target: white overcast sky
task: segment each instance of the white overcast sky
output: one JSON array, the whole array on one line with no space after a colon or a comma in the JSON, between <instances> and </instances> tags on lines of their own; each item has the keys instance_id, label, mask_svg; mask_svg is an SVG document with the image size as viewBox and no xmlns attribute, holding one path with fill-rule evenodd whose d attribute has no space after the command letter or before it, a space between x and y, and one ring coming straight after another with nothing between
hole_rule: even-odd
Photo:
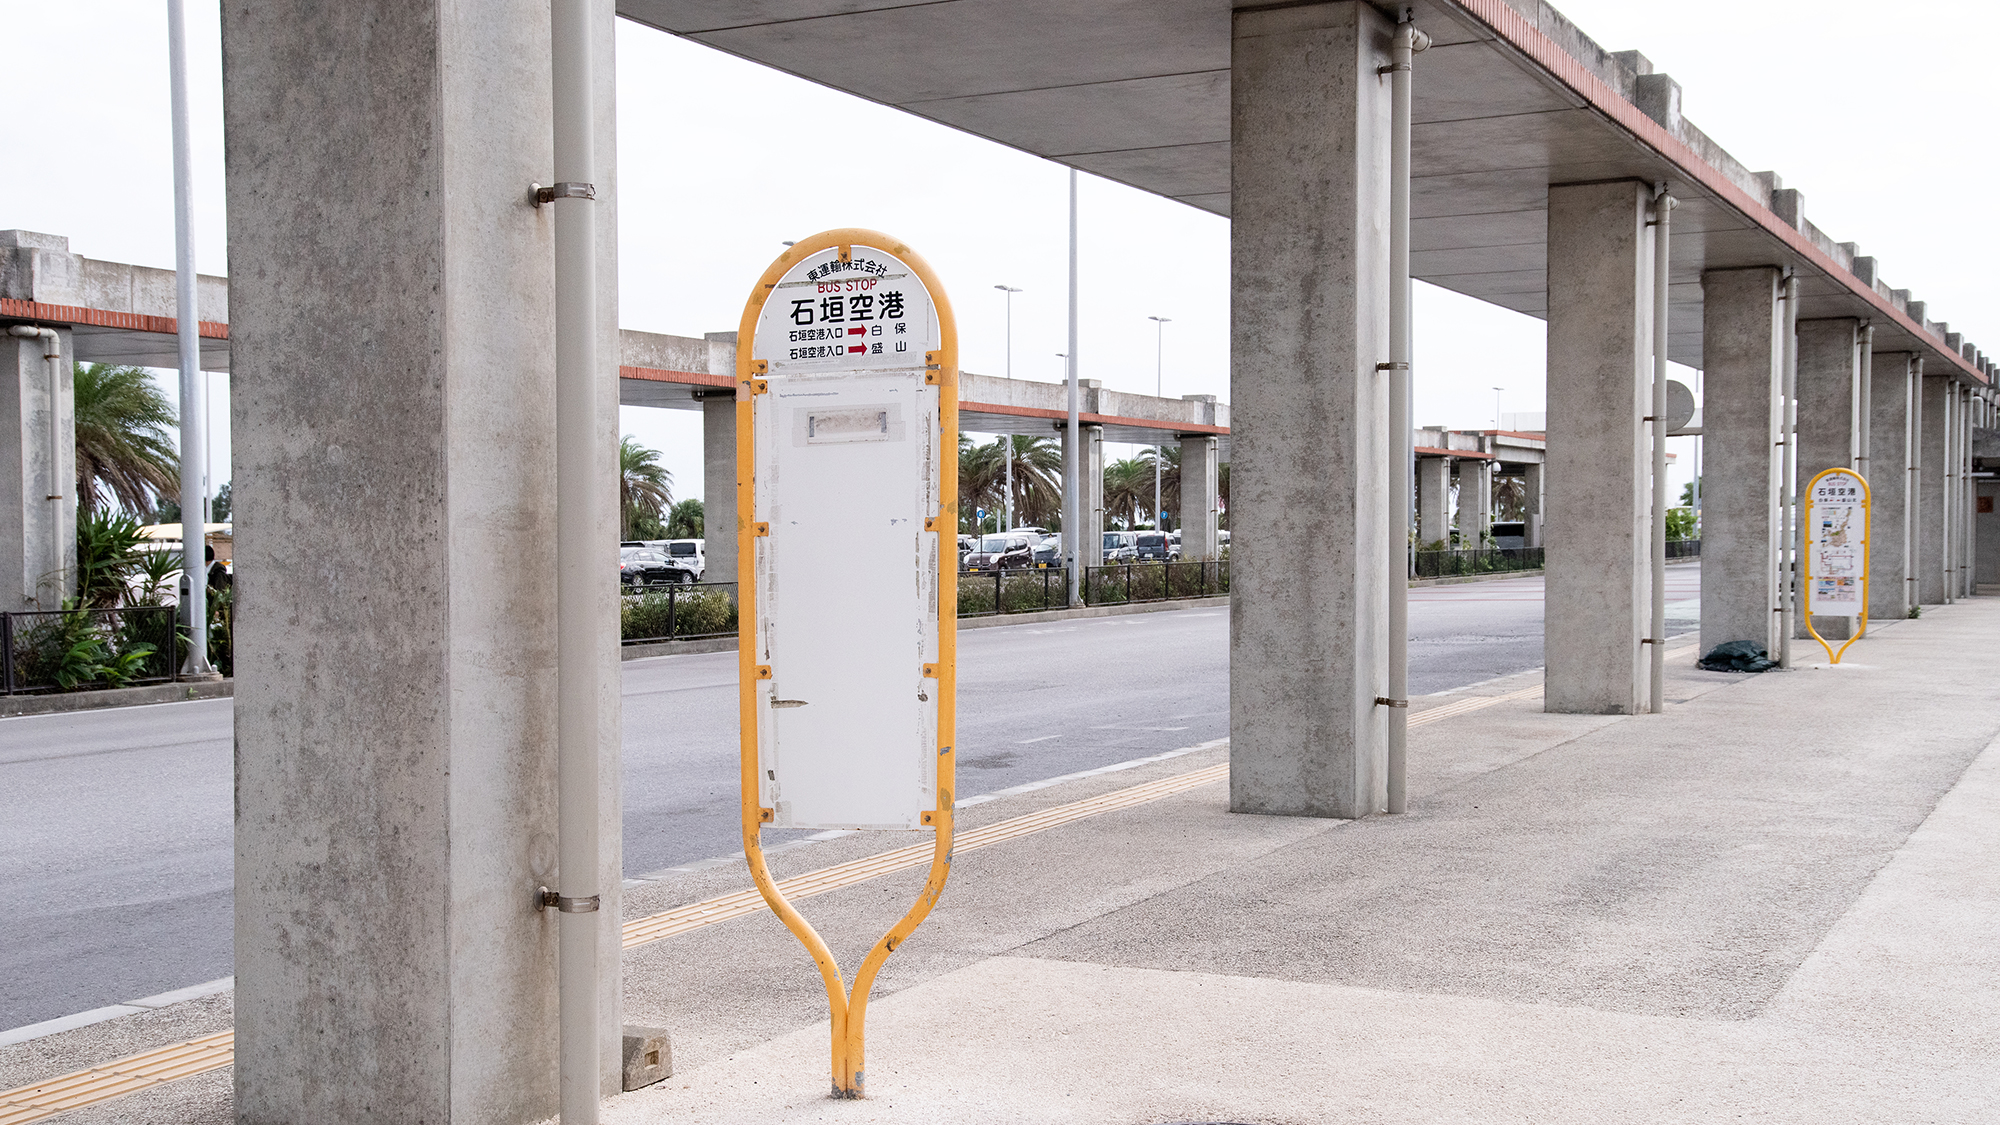
<instances>
[{"instance_id":1,"label":"white overcast sky","mask_svg":"<svg viewBox=\"0 0 2000 1125\"><path fill-rule=\"evenodd\" d=\"M1025 289L1013 299L1015 376L1057 380L1065 335L1066 173L1059 166L621 21L619 33L621 320L624 327L688 335L735 328L747 288L785 240L835 226L877 227L909 241L938 268L959 315L965 367L998 375L1006 365L1002 283ZM1683 85L1685 114L1751 169L1777 169L1819 227L1877 257L1885 278L1928 302L1931 315L2000 351L1990 185L2000 164L1993 141L1996 102L1989 63L2000 18L1989 3L1952 0L1900 7L1846 0L1681 0L1666 6L1621 0L1566 0L1557 7L1608 50L1638 49ZM13 49L0 79L16 125L0 190L0 225L68 235L73 250L94 258L172 267L173 235L164 0L0 0ZM1164 393L1228 395L1227 221L1087 176L1082 179L1081 373L1118 389L1152 392L1156 361L1153 316L1165 316ZM1416 306L1417 423L1469 428L1492 425L1496 393L1506 412L1543 410L1544 331L1541 322L1421 285ZM215 0L189 0L199 268L226 273L218 15ZM910 165L936 174L840 178L804 186L734 172L790 145L801 119L897 131ZM701 495L698 415L626 408L623 429L664 450L680 496ZM212 452L212 481L228 480L226 430ZM226 377L214 376L214 415L226 418ZM1686 478L1690 439L1679 439L1675 489Z\"/></svg>"}]
</instances>

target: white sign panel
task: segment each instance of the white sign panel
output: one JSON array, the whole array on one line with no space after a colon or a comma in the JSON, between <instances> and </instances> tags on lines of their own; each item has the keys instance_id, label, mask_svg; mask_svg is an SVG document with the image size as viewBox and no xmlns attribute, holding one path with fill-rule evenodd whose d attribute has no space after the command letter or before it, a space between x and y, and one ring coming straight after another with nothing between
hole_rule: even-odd
<instances>
[{"instance_id":1,"label":"white sign panel","mask_svg":"<svg viewBox=\"0 0 2000 1125\"><path fill-rule=\"evenodd\" d=\"M1842 470L1821 474L1811 485L1808 501L1807 522L1809 584L1808 589L1808 614L1830 617L1860 617L1866 605L1865 582L1867 563L1867 505L1865 487L1859 475Z\"/></svg>"},{"instance_id":2,"label":"white sign panel","mask_svg":"<svg viewBox=\"0 0 2000 1125\"><path fill-rule=\"evenodd\" d=\"M881 249L854 244L845 260L837 247L809 256L782 275L763 305L749 358L766 361L766 392L753 395L753 521L769 527L756 543L755 589L757 662L771 668L757 695L760 798L775 827L822 829L918 829L924 813L937 807L938 680L924 674L938 659L938 567L957 558L924 523L939 513L942 443L939 388L926 380L926 353L938 346L938 318L926 286L906 264Z\"/></svg>"}]
</instances>

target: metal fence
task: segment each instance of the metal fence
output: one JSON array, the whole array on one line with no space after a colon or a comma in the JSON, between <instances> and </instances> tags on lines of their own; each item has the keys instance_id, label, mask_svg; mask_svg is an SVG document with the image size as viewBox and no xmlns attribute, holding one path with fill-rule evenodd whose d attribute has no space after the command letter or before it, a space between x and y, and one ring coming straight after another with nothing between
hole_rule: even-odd
<instances>
[{"instance_id":1,"label":"metal fence","mask_svg":"<svg viewBox=\"0 0 2000 1125\"><path fill-rule=\"evenodd\" d=\"M737 631L736 583L686 583L622 589L620 616L622 642L627 645L679 639L690 639L731 635Z\"/></svg>"},{"instance_id":2,"label":"metal fence","mask_svg":"<svg viewBox=\"0 0 2000 1125\"><path fill-rule=\"evenodd\" d=\"M169 682L177 678L186 641L179 629L176 606L125 607L0 613L0 690L9 695L60 692Z\"/></svg>"},{"instance_id":3,"label":"metal fence","mask_svg":"<svg viewBox=\"0 0 2000 1125\"><path fill-rule=\"evenodd\" d=\"M960 571L958 579L958 616L962 618L1068 608L1068 570L1058 567Z\"/></svg>"},{"instance_id":4,"label":"metal fence","mask_svg":"<svg viewBox=\"0 0 2000 1125\"><path fill-rule=\"evenodd\" d=\"M1126 604L1203 597L1229 593L1230 565L1228 561L1184 561L1180 562L1141 562L1086 568L1083 594L1085 605Z\"/></svg>"},{"instance_id":5,"label":"metal fence","mask_svg":"<svg viewBox=\"0 0 2000 1125\"><path fill-rule=\"evenodd\" d=\"M1701 540L1697 538L1684 540L1671 540L1666 543L1665 557L1669 559L1682 558L1698 558L1701 553Z\"/></svg>"},{"instance_id":6,"label":"metal fence","mask_svg":"<svg viewBox=\"0 0 2000 1125\"><path fill-rule=\"evenodd\" d=\"M1413 576L1419 578L1450 577L1540 569L1544 564L1544 549L1523 547L1462 550L1419 550L1411 552Z\"/></svg>"}]
</instances>

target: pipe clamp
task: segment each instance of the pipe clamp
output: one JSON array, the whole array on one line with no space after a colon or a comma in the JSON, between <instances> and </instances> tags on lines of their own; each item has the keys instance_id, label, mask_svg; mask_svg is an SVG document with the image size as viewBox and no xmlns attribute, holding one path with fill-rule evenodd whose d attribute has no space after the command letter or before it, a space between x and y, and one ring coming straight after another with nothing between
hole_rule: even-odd
<instances>
[{"instance_id":1,"label":"pipe clamp","mask_svg":"<svg viewBox=\"0 0 2000 1125\"><path fill-rule=\"evenodd\" d=\"M531 185L532 192L531 203L537 207L552 203L558 199L572 198L590 200L595 200L595 190L593 184L581 182L559 182L546 187L537 183Z\"/></svg>"}]
</instances>

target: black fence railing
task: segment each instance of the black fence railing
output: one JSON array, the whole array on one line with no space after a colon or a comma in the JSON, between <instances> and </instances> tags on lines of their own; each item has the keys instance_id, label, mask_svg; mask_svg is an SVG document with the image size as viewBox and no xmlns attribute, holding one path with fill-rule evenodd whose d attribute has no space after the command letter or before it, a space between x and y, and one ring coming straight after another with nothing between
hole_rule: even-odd
<instances>
[{"instance_id":1,"label":"black fence railing","mask_svg":"<svg viewBox=\"0 0 2000 1125\"><path fill-rule=\"evenodd\" d=\"M1230 563L1223 561L1137 562L1087 568L1082 586L1085 605L1124 604L1215 596L1230 593Z\"/></svg>"},{"instance_id":2,"label":"black fence railing","mask_svg":"<svg viewBox=\"0 0 2000 1125\"><path fill-rule=\"evenodd\" d=\"M179 629L176 606L148 606L107 609L75 609L0 613L0 692L10 695L77 691L168 682L177 678L186 641Z\"/></svg>"},{"instance_id":3,"label":"black fence railing","mask_svg":"<svg viewBox=\"0 0 2000 1125\"><path fill-rule=\"evenodd\" d=\"M1684 540L1669 540L1665 545L1665 557L1669 559L1699 557L1701 553L1701 540L1697 538Z\"/></svg>"},{"instance_id":4,"label":"black fence railing","mask_svg":"<svg viewBox=\"0 0 2000 1125\"><path fill-rule=\"evenodd\" d=\"M980 571L961 571L958 577L958 616L964 618L1068 608L1068 586L1067 571L1059 567L992 569Z\"/></svg>"},{"instance_id":5,"label":"black fence railing","mask_svg":"<svg viewBox=\"0 0 2000 1125\"><path fill-rule=\"evenodd\" d=\"M1461 550L1419 550L1411 552L1413 576L1419 578L1453 577L1538 569L1544 565L1544 549L1522 547Z\"/></svg>"},{"instance_id":6,"label":"black fence railing","mask_svg":"<svg viewBox=\"0 0 2000 1125\"><path fill-rule=\"evenodd\" d=\"M638 589L624 588L620 603L621 637L624 645L682 639L693 639L728 635L737 632L736 583L691 583L651 586Z\"/></svg>"}]
</instances>

